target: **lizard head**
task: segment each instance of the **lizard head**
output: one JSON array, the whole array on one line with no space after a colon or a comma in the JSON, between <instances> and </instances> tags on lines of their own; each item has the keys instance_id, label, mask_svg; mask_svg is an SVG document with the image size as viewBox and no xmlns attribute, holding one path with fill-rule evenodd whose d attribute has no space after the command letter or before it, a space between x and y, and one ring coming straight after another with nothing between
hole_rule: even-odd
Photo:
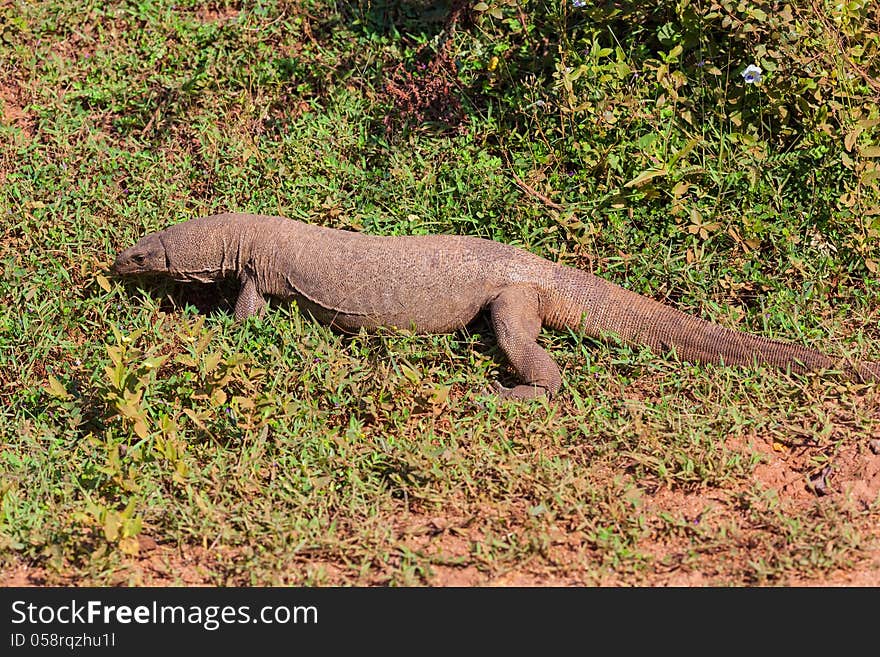
<instances>
[{"instance_id":1,"label":"lizard head","mask_svg":"<svg viewBox=\"0 0 880 657\"><path fill-rule=\"evenodd\" d=\"M164 230L144 236L133 246L119 253L111 270L118 275L163 274L177 281L209 283L236 272L239 238L237 226L231 225L221 216L197 218L170 226Z\"/></svg>"},{"instance_id":2,"label":"lizard head","mask_svg":"<svg viewBox=\"0 0 880 657\"><path fill-rule=\"evenodd\" d=\"M157 273L169 273L169 263L166 252L165 246L159 233L153 233L143 237L133 246L120 252L117 256L112 270L115 274L122 275Z\"/></svg>"}]
</instances>

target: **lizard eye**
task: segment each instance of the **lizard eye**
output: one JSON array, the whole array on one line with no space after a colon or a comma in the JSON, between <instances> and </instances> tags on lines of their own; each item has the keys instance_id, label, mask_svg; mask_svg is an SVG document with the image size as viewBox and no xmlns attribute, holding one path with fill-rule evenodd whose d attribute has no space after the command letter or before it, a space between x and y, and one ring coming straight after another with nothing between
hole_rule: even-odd
<instances>
[{"instance_id":1,"label":"lizard eye","mask_svg":"<svg viewBox=\"0 0 880 657\"><path fill-rule=\"evenodd\" d=\"M139 265L143 265L145 261L145 256L142 254L136 254L132 256L132 260L137 264Z\"/></svg>"}]
</instances>

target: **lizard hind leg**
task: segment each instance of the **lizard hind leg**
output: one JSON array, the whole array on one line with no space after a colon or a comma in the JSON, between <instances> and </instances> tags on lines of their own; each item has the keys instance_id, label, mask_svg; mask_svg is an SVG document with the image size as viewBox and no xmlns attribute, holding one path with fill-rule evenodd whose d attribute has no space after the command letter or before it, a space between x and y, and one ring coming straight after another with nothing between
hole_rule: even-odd
<instances>
[{"instance_id":1,"label":"lizard hind leg","mask_svg":"<svg viewBox=\"0 0 880 657\"><path fill-rule=\"evenodd\" d=\"M518 286L504 289L490 304L491 320L498 344L523 383L512 388L497 387L499 396L504 398L529 399L557 393L561 385L561 376L558 367L549 355L536 341L542 325L538 307L538 292L529 286Z\"/></svg>"},{"instance_id":2,"label":"lizard hind leg","mask_svg":"<svg viewBox=\"0 0 880 657\"><path fill-rule=\"evenodd\" d=\"M234 312L234 316L237 321L242 321L249 317L254 315L261 316L265 313L266 305L266 301L257 286L256 279L253 275L246 273L241 278L240 289Z\"/></svg>"}]
</instances>

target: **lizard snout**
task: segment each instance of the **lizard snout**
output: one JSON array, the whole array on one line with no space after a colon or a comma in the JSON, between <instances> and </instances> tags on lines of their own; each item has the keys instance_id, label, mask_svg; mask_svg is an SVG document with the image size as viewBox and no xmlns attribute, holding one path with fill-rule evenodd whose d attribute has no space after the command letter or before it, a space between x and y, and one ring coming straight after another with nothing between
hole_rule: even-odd
<instances>
[{"instance_id":1,"label":"lizard snout","mask_svg":"<svg viewBox=\"0 0 880 657\"><path fill-rule=\"evenodd\" d=\"M118 253L113 264L110 269L113 274L120 275L124 275L138 271L130 257L127 256L127 251L123 251Z\"/></svg>"},{"instance_id":2,"label":"lizard snout","mask_svg":"<svg viewBox=\"0 0 880 657\"><path fill-rule=\"evenodd\" d=\"M118 253L111 270L114 274L123 275L149 273L159 273L167 270L167 261L164 248L160 241L151 235L132 246Z\"/></svg>"},{"instance_id":3,"label":"lizard snout","mask_svg":"<svg viewBox=\"0 0 880 657\"><path fill-rule=\"evenodd\" d=\"M110 272L114 274L118 274L122 273L120 270L120 256L118 253L116 257L110 268Z\"/></svg>"}]
</instances>

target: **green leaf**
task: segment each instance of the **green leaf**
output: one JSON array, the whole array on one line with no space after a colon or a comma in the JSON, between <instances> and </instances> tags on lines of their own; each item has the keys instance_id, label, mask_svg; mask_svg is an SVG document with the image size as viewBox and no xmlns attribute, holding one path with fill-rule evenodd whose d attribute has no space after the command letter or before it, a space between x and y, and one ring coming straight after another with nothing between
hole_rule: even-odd
<instances>
[{"instance_id":1,"label":"green leaf","mask_svg":"<svg viewBox=\"0 0 880 657\"><path fill-rule=\"evenodd\" d=\"M666 169L672 169L678 161L687 156L702 139L701 137L694 137L681 149L676 153L672 157L668 163Z\"/></svg>"},{"instance_id":2,"label":"green leaf","mask_svg":"<svg viewBox=\"0 0 880 657\"><path fill-rule=\"evenodd\" d=\"M222 358L222 353L218 352L213 352L207 355L204 360L204 368L205 373L210 373L214 371L219 364Z\"/></svg>"},{"instance_id":3,"label":"green leaf","mask_svg":"<svg viewBox=\"0 0 880 657\"><path fill-rule=\"evenodd\" d=\"M49 375L48 380L48 386L45 388L50 395L56 398L64 400L69 398L70 395L64 386L56 377Z\"/></svg>"},{"instance_id":4,"label":"green leaf","mask_svg":"<svg viewBox=\"0 0 880 657\"><path fill-rule=\"evenodd\" d=\"M136 418L133 425L133 429L136 435L141 439L146 439L149 435L149 430L144 418L145 417L141 416Z\"/></svg>"},{"instance_id":5,"label":"green leaf","mask_svg":"<svg viewBox=\"0 0 880 657\"><path fill-rule=\"evenodd\" d=\"M625 188L639 186L653 179L654 178L668 175L668 172L666 168L661 168L663 169L648 170L642 172L635 178L624 185Z\"/></svg>"},{"instance_id":6,"label":"green leaf","mask_svg":"<svg viewBox=\"0 0 880 657\"><path fill-rule=\"evenodd\" d=\"M105 517L103 525L103 529L106 540L111 542L116 540L118 538L122 523L122 518L120 513L116 511L108 511Z\"/></svg>"}]
</instances>

